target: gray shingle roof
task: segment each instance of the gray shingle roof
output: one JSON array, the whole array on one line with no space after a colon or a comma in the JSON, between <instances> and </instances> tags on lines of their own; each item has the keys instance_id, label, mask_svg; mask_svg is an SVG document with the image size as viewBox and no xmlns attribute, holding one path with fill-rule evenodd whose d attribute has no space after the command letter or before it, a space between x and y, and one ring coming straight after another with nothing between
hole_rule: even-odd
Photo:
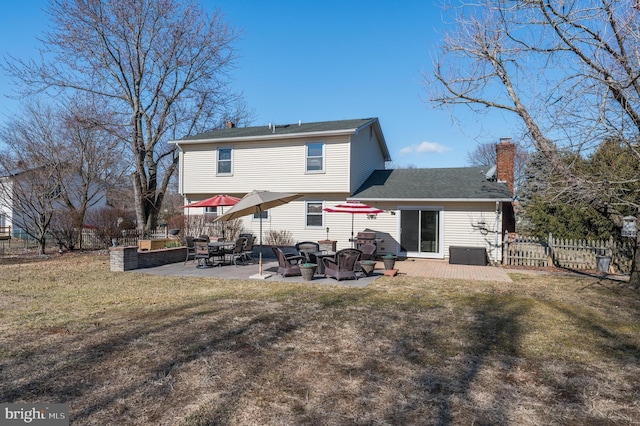
<instances>
[{"instance_id":1,"label":"gray shingle roof","mask_svg":"<svg viewBox=\"0 0 640 426\"><path fill-rule=\"evenodd\" d=\"M267 125L241 128L227 128L215 130L183 138L180 142L186 141L205 140L227 139L232 138L255 138L282 135L291 135L309 133L341 131L355 130L376 121L376 118L365 118L363 119L356 119L332 121L288 124L279 124L275 123L275 129Z\"/></svg>"},{"instance_id":2,"label":"gray shingle roof","mask_svg":"<svg viewBox=\"0 0 640 426\"><path fill-rule=\"evenodd\" d=\"M489 168L475 167L468 167L464 168L439 168L378 170L374 171L358 190L350 198L366 200L388 199L437 200L489 200L504 201L511 200L512 196L506 184L501 182L490 181L484 176Z\"/></svg>"}]
</instances>

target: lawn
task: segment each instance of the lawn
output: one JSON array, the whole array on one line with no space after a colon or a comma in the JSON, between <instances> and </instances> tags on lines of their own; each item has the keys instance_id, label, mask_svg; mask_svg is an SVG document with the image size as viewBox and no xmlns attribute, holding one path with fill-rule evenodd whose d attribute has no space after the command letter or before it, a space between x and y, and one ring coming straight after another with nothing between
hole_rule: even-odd
<instances>
[{"instance_id":1,"label":"lawn","mask_svg":"<svg viewBox=\"0 0 640 426\"><path fill-rule=\"evenodd\" d=\"M282 425L287 424L450 425L619 425L640 423L640 293L623 283L592 278L511 273L514 283L472 282L399 276L380 278L367 288L152 276L147 274L110 272L107 255L66 255L20 262L0 257L0 402L69 403L72 425Z\"/></svg>"}]
</instances>

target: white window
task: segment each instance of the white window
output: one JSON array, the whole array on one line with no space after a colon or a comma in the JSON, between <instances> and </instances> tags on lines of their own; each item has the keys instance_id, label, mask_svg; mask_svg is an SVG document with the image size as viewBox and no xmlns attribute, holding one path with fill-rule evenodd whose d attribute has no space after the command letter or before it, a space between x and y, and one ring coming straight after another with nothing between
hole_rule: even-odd
<instances>
[{"instance_id":1,"label":"white window","mask_svg":"<svg viewBox=\"0 0 640 426\"><path fill-rule=\"evenodd\" d=\"M211 207L205 207L205 213L208 214L217 214L217 207L215 206Z\"/></svg>"},{"instance_id":2,"label":"white window","mask_svg":"<svg viewBox=\"0 0 640 426\"><path fill-rule=\"evenodd\" d=\"M323 228L323 201L305 201L306 207L306 228Z\"/></svg>"},{"instance_id":3,"label":"white window","mask_svg":"<svg viewBox=\"0 0 640 426\"><path fill-rule=\"evenodd\" d=\"M231 175L233 170L232 165L232 148L219 148L217 151L217 175Z\"/></svg>"},{"instance_id":4,"label":"white window","mask_svg":"<svg viewBox=\"0 0 640 426\"><path fill-rule=\"evenodd\" d=\"M313 173L319 173L324 171L324 142L314 142L306 144L306 172Z\"/></svg>"}]
</instances>

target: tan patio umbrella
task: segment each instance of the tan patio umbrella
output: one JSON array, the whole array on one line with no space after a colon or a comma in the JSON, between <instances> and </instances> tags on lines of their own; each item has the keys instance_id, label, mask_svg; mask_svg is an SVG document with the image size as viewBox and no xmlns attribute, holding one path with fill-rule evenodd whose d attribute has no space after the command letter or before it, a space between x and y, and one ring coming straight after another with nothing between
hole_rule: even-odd
<instances>
[{"instance_id":1,"label":"tan patio umbrella","mask_svg":"<svg viewBox=\"0 0 640 426\"><path fill-rule=\"evenodd\" d=\"M259 276L252 276L256 278L266 278L270 275L263 275L262 264L262 212L275 207L286 204L302 196L301 194L285 193L255 190L247 194L224 214L215 219L215 221L221 220L226 221L252 214L260 213L260 224L259 245L260 249L259 258Z\"/></svg>"}]
</instances>

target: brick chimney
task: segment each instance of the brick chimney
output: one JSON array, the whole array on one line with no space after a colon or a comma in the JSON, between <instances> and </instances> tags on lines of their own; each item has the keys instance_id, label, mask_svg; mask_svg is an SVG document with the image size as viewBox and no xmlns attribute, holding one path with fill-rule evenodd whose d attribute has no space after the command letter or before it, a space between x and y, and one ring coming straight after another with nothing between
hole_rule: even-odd
<instances>
[{"instance_id":1,"label":"brick chimney","mask_svg":"<svg viewBox=\"0 0 640 426\"><path fill-rule=\"evenodd\" d=\"M514 172L515 150L515 145L511 144L510 138L501 138L500 143L496 145L496 171L497 181L506 182L512 194L514 193Z\"/></svg>"},{"instance_id":2,"label":"brick chimney","mask_svg":"<svg viewBox=\"0 0 640 426\"><path fill-rule=\"evenodd\" d=\"M225 122L225 128L229 129L231 128L235 128L235 123L229 120Z\"/></svg>"}]
</instances>

